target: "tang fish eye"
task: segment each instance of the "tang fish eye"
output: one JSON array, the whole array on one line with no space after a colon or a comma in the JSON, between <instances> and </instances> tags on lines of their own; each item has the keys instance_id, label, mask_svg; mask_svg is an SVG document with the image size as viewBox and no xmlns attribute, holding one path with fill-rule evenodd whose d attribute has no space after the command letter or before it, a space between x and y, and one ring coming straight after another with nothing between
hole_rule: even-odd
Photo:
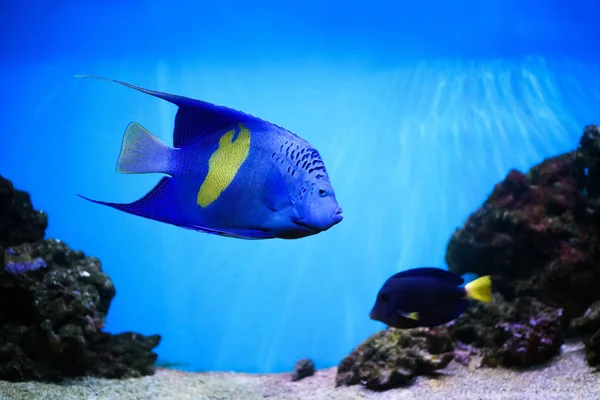
<instances>
[{"instance_id":1,"label":"tang fish eye","mask_svg":"<svg viewBox=\"0 0 600 400\"><path fill-rule=\"evenodd\" d=\"M327 190L323 187L320 187L318 190L318 194L322 197L323 197L327 194Z\"/></svg>"},{"instance_id":2,"label":"tang fish eye","mask_svg":"<svg viewBox=\"0 0 600 400\"><path fill-rule=\"evenodd\" d=\"M383 292L385 293L380 293L378 297L379 301L386 302L389 300L389 293Z\"/></svg>"}]
</instances>

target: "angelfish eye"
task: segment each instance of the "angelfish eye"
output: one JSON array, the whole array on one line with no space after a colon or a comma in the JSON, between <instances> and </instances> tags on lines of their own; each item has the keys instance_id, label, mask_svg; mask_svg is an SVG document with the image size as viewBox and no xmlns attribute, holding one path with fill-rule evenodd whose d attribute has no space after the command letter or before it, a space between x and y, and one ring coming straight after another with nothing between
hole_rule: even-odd
<instances>
[{"instance_id":1,"label":"angelfish eye","mask_svg":"<svg viewBox=\"0 0 600 400\"><path fill-rule=\"evenodd\" d=\"M327 193L326 189L324 187L320 187L318 190L318 194L322 197L324 197Z\"/></svg>"}]
</instances>

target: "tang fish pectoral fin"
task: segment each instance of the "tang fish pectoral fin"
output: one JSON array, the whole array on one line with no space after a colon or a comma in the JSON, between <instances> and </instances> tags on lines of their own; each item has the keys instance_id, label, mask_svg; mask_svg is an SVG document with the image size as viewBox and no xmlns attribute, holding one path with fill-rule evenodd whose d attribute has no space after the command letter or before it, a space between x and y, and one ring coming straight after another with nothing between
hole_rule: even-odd
<instances>
[{"instance_id":1,"label":"tang fish pectoral fin","mask_svg":"<svg viewBox=\"0 0 600 400\"><path fill-rule=\"evenodd\" d=\"M419 312L413 312L407 313L403 312L399 312L399 314L403 317L413 320L418 321L420 318Z\"/></svg>"},{"instance_id":2,"label":"tang fish pectoral fin","mask_svg":"<svg viewBox=\"0 0 600 400\"><path fill-rule=\"evenodd\" d=\"M198 205L204 208L213 203L229 186L237 174L242 165L249 155L251 140L251 132L243 124L239 124L240 131L234 141L235 128L223 134L219 141L219 145L209 159L208 164L208 172L198 191L196 201Z\"/></svg>"},{"instance_id":3,"label":"tang fish pectoral fin","mask_svg":"<svg viewBox=\"0 0 600 400\"><path fill-rule=\"evenodd\" d=\"M413 312L409 314L406 316L410 319L418 321L420 318L419 313L417 312Z\"/></svg>"},{"instance_id":4,"label":"tang fish pectoral fin","mask_svg":"<svg viewBox=\"0 0 600 400\"><path fill-rule=\"evenodd\" d=\"M163 173L169 173L169 160L172 149L166 145L142 126L135 122L131 122L128 126L123 137L120 154L117 163L117 171L124 174Z\"/></svg>"}]
</instances>

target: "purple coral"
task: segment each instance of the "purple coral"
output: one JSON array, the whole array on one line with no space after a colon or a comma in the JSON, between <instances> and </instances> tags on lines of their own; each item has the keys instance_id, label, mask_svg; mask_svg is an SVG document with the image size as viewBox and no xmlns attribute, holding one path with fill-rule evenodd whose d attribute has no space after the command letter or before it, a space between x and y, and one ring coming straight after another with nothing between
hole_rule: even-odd
<instances>
[{"instance_id":1,"label":"purple coral","mask_svg":"<svg viewBox=\"0 0 600 400\"><path fill-rule=\"evenodd\" d=\"M529 319L528 323L502 323L497 326L509 336L508 339L500 349L499 354L502 364L509 366L527 366L541 363L546 361L559 353L564 340L564 335L561 325L562 310L558 309L545 308L536 312L540 313Z\"/></svg>"},{"instance_id":2,"label":"purple coral","mask_svg":"<svg viewBox=\"0 0 600 400\"><path fill-rule=\"evenodd\" d=\"M22 261L16 262L10 261L6 263L5 268L6 271L12 274L17 275L30 271L36 270L42 268L46 268L47 266L45 262L42 258L37 257L31 261Z\"/></svg>"}]
</instances>

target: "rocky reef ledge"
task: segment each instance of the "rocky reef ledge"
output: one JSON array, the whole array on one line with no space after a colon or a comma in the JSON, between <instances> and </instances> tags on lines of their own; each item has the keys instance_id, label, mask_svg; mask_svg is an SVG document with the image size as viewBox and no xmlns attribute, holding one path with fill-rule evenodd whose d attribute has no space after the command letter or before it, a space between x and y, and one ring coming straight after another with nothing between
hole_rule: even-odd
<instances>
[{"instance_id":1,"label":"rocky reef ledge","mask_svg":"<svg viewBox=\"0 0 600 400\"><path fill-rule=\"evenodd\" d=\"M566 338L581 336L585 345L587 362L592 367L600 363L600 127L591 124L585 128L577 149L542 161L525 173L512 169L503 181L499 182L485 201L450 238L447 248L446 260L449 270L459 274L472 273L491 276L495 294L493 303L473 302L464 314L448 324L430 329L385 330L372 335L338 365L336 386L361 384L370 389L383 390L410 384L417 375L434 375L453 362L473 367L505 367L517 371L547 362L558 355Z\"/></svg>"},{"instance_id":2,"label":"rocky reef ledge","mask_svg":"<svg viewBox=\"0 0 600 400\"><path fill-rule=\"evenodd\" d=\"M130 332L114 335L103 331L106 316L116 291L112 281L102 270L100 260L73 249L57 239L44 239L48 221L46 213L34 209L28 193L15 189L10 181L0 176L0 381L43 381L58 382L71 377L90 376L108 378L128 378L153 374L157 354L152 351L159 343L160 335L148 336Z\"/></svg>"}]
</instances>

